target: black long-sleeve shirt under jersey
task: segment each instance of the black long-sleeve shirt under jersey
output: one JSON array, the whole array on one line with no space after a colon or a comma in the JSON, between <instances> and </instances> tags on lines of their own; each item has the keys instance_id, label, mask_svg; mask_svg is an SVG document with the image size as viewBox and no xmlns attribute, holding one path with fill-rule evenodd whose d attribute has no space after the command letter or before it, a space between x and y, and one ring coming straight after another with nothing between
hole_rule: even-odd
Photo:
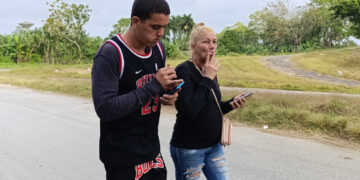
<instances>
[{"instance_id":1,"label":"black long-sleeve shirt under jersey","mask_svg":"<svg viewBox=\"0 0 360 180\"><path fill-rule=\"evenodd\" d=\"M141 88L139 88L126 94L119 95L119 78L120 74L119 70L120 64L119 59L117 51L113 45L107 43L100 49L95 57L93 62L92 77L92 94L96 112L102 121L111 121L119 119L124 117L137 109L138 109L146 104L150 98L158 94L163 90L160 84L155 78Z\"/></svg>"},{"instance_id":2,"label":"black long-sleeve shirt under jersey","mask_svg":"<svg viewBox=\"0 0 360 180\"><path fill-rule=\"evenodd\" d=\"M211 91L213 88L223 113L225 114L232 110L230 103L231 100L223 102L221 101L221 95L218 83L216 78L213 80L202 76L191 61L186 61L176 67L177 78L184 79L185 83L182 87L175 105L178 112L173 134L170 144L175 147L191 149L207 148L219 142L221 137L222 121L221 113Z\"/></svg>"}]
</instances>

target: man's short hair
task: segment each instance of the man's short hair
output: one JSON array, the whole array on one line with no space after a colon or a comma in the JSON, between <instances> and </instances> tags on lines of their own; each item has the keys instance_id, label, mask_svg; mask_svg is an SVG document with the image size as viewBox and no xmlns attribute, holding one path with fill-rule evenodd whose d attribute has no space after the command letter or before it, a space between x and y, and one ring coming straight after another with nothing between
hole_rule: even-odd
<instances>
[{"instance_id":1,"label":"man's short hair","mask_svg":"<svg viewBox=\"0 0 360 180\"><path fill-rule=\"evenodd\" d=\"M149 19L151 16L151 14L158 13L169 15L170 13L170 9L168 3L164 0L135 0L132 7L131 18L135 16L139 17L142 21L145 20Z\"/></svg>"}]
</instances>

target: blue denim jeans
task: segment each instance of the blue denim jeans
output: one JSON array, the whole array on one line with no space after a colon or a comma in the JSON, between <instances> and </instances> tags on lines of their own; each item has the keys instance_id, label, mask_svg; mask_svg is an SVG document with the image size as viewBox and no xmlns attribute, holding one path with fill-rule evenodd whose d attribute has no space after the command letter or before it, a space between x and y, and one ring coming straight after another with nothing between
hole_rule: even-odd
<instances>
[{"instance_id":1,"label":"blue denim jeans","mask_svg":"<svg viewBox=\"0 0 360 180\"><path fill-rule=\"evenodd\" d=\"M174 163L176 176L176 180L196 180L200 178L201 171L202 171L208 180L227 180L229 179L227 171L228 171L225 156L221 145L219 143L211 147L200 149L188 149L178 148L170 145L170 152Z\"/></svg>"}]
</instances>

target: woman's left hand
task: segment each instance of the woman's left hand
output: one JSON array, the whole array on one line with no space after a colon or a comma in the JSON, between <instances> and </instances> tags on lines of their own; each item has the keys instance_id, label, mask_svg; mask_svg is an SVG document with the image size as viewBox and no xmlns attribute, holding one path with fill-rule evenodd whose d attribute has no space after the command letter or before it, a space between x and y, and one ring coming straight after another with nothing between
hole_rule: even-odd
<instances>
[{"instance_id":1,"label":"woman's left hand","mask_svg":"<svg viewBox=\"0 0 360 180\"><path fill-rule=\"evenodd\" d=\"M230 102L231 107L234 109L240 108L242 105L246 103L246 102L245 98L240 97L243 95L239 95L237 96L236 96L232 99L234 100Z\"/></svg>"}]
</instances>

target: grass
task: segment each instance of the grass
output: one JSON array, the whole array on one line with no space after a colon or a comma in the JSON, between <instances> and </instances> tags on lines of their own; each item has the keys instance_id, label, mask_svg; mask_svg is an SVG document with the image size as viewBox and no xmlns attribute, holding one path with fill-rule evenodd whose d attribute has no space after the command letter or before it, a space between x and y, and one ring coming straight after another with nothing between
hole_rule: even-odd
<instances>
[{"instance_id":1,"label":"grass","mask_svg":"<svg viewBox=\"0 0 360 180\"><path fill-rule=\"evenodd\" d=\"M91 97L91 81L90 79L91 65L59 65L37 64L0 64L0 68L5 69L10 69L10 71L6 71L0 72L0 83L5 84L9 84L17 86L31 88L40 90L51 91L59 93L68 94L86 97Z\"/></svg>"},{"instance_id":2,"label":"grass","mask_svg":"<svg viewBox=\"0 0 360 180\"><path fill-rule=\"evenodd\" d=\"M360 98L332 96L325 96L302 94L280 94L256 93L249 98L246 105L242 108L231 112L229 115L233 120L253 126L257 126L260 127L266 125L270 128L276 129L293 130L310 134L319 133L346 140L360 143ZM224 95L224 99L234 96L237 92L225 92Z\"/></svg>"},{"instance_id":3,"label":"grass","mask_svg":"<svg viewBox=\"0 0 360 180\"><path fill-rule=\"evenodd\" d=\"M293 90L308 91L331 92L356 93L360 93L360 86L354 87L347 86L334 84L298 77L290 76L286 74L274 71L267 67L263 66L260 61L262 57L260 56L219 56L221 67L218 74L218 80L221 86L240 87L255 88L276 89ZM175 66L184 61L185 60L170 60L166 62L176 67Z\"/></svg>"},{"instance_id":4,"label":"grass","mask_svg":"<svg viewBox=\"0 0 360 180\"><path fill-rule=\"evenodd\" d=\"M353 48L325 50L295 55L292 59L294 61L302 68L324 74L336 77L339 77L347 79L360 81L360 47L356 48ZM342 76L339 76L338 71L341 71Z\"/></svg>"},{"instance_id":5,"label":"grass","mask_svg":"<svg viewBox=\"0 0 360 180\"><path fill-rule=\"evenodd\" d=\"M221 67L218 74L218 79L221 86L256 88L275 89L310 91L331 92L360 93L360 87L352 87L333 84L297 77L289 76L285 74L274 71L262 65L260 61L262 56L219 56ZM38 64L0 64L0 68L5 69L10 69L10 71L0 71L0 83L43 90L76 95L87 97L91 97L91 79L90 81L91 64L73 65L60 65ZM175 67L186 59L167 60L167 63ZM345 48L344 52L348 52ZM331 52L340 50L332 50Z\"/></svg>"}]
</instances>

